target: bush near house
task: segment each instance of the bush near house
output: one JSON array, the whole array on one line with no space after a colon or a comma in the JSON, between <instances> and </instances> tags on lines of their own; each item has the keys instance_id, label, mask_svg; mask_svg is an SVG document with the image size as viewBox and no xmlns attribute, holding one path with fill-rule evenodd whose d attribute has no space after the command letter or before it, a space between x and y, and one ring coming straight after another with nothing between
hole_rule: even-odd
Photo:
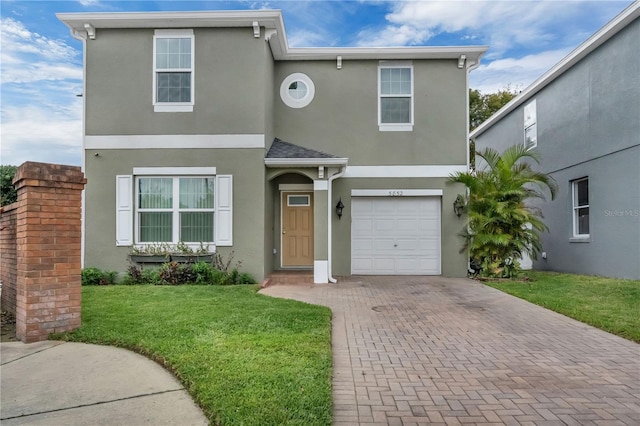
<instances>
[{"instance_id":1,"label":"bush near house","mask_svg":"<svg viewBox=\"0 0 640 426\"><path fill-rule=\"evenodd\" d=\"M469 192L466 202L468 221L461 233L465 241L462 251L468 250L473 267L483 277L513 277L519 275L520 269L517 259L527 252L534 260L541 249L539 233L548 230L542 219L541 211L531 206L531 200L536 198L545 199L544 190L549 191L553 200L557 191L557 186L553 178L546 174L533 170L530 161L539 162L539 155L533 150L527 149L521 144L517 144L500 153L495 150L488 148L477 154L483 161L476 172L456 173L450 177L449 181L464 184Z\"/></svg>"}]
</instances>

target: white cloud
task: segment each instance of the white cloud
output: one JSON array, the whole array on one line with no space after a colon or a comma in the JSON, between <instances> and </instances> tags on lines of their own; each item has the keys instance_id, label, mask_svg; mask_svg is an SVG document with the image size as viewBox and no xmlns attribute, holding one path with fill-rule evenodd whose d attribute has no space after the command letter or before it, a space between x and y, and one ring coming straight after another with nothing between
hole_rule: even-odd
<instances>
[{"instance_id":1,"label":"white cloud","mask_svg":"<svg viewBox=\"0 0 640 426\"><path fill-rule=\"evenodd\" d=\"M492 93L502 89L508 85L512 88L518 88L521 90L525 88L551 68L569 53L570 49L558 49L538 53L525 56L521 58L506 58L497 60L484 64L481 62L480 66L470 74L470 87L479 90L484 93Z\"/></svg>"},{"instance_id":2,"label":"white cloud","mask_svg":"<svg viewBox=\"0 0 640 426\"><path fill-rule=\"evenodd\" d=\"M298 30L287 36L289 47L310 47L325 46L327 45L327 41L324 34L316 31Z\"/></svg>"},{"instance_id":3,"label":"white cloud","mask_svg":"<svg viewBox=\"0 0 640 426\"><path fill-rule=\"evenodd\" d=\"M362 31L358 34L358 46L366 47L385 46L402 46L419 44L433 35L433 33L426 29L419 29L411 25L402 25L398 26L388 26L381 31L369 29Z\"/></svg>"},{"instance_id":4,"label":"white cloud","mask_svg":"<svg viewBox=\"0 0 640 426\"><path fill-rule=\"evenodd\" d=\"M62 40L50 38L29 30L19 20L4 17L1 21L0 35L2 48L1 57L1 86L2 99L0 136L2 143L0 150L0 163L18 165L25 161L40 161L80 165L82 133L82 101L74 96L82 91L82 82L83 74L80 59L80 52Z\"/></svg>"},{"instance_id":5,"label":"white cloud","mask_svg":"<svg viewBox=\"0 0 640 426\"><path fill-rule=\"evenodd\" d=\"M31 106L4 109L0 138L2 142L0 153L0 163L18 165L26 161L36 161L66 164L79 165L81 160L82 132L81 107L75 109L58 112Z\"/></svg>"}]
</instances>

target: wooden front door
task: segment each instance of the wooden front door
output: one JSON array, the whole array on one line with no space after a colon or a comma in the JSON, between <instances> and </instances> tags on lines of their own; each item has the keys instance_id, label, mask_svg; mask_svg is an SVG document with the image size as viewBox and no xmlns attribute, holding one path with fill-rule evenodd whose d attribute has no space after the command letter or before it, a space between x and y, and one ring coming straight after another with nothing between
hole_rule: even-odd
<instances>
[{"instance_id":1,"label":"wooden front door","mask_svg":"<svg viewBox=\"0 0 640 426\"><path fill-rule=\"evenodd\" d=\"M313 250L314 245L313 234L313 192L282 192L282 267L312 267L314 259Z\"/></svg>"}]
</instances>

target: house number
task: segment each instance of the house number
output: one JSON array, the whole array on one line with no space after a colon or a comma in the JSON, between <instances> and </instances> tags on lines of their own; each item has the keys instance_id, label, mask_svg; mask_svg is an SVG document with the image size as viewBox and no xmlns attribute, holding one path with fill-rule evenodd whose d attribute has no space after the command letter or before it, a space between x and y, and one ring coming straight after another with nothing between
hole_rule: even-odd
<instances>
[{"instance_id":1,"label":"house number","mask_svg":"<svg viewBox=\"0 0 640 426\"><path fill-rule=\"evenodd\" d=\"M403 191L399 190L392 190L388 192L388 196L403 196Z\"/></svg>"}]
</instances>

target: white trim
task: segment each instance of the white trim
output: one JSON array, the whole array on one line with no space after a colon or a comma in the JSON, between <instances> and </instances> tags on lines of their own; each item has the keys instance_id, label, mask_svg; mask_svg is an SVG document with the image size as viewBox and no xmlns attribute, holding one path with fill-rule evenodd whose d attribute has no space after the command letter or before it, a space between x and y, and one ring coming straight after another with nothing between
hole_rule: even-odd
<instances>
[{"instance_id":1,"label":"white trim","mask_svg":"<svg viewBox=\"0 0 640 426\"><path fill-rule=\"evenodd\" d=\"M154 35L161 38L182 37L186 37L195 35L193 29L172 29L154 29Z\"/></svg>"},{"instance_id":2,"label":"white trim","mask_svg":"<svg viewBox=\"0 0 640 426\"><path fill-rule=\"evenodd\" d=\"M154 107L154 112L192 112L195 101L195 38L193 29L156 29L153 36L152 95L152 103ZM190 64L190 68L171 68L159 70L156 66L156 50L157 40L164 38L187 38L191 40ZM190 73L190 102L159 102L157 99L157 74L160 72L186 72Z\"/></svg>"},{"instance_id":3,"label":"white trim","mask_svg":"<svg viewBox=\"0 0 640 426\"><path fill-rule=\"evenodd\" d=\"M261 27L265 27L265 34L270 34L269 43L275 60L327 60L334 61L339 54L344 60L375 60L386 59L390 60L413 59L458 59L461 54L467 55L467 66L478 63L480 58L487 50L488 46L428 46L392 47L289 48L281 11L267 10L249 10L242 11L162 12L90 13L59 13L55 16L68 27L72 35L82 38L86 33L84 24L89 23L96 28L159 28L242 27L253 28L253 21L258 21Z\"/></svg>"},{"instance_id":4,"label":"white trim","mask_svg":"<svg viewBox=\"0 0 640 426\"><path fill-rule=\"evenodd\" d=\"M348 158L265 158L265 165L268 167L312 167L334 165L346 166Z\"/></svg>"},{"instance_id":5,"label":"white trim","mask_svg":"<svg viewBox=\"0 0 640 426\"><path fill-rule=\"evenodd\" d=\"M261 134L205 135L112 135L90 136L85 136L85 149L148 149L152 148L163 149L211 148L209 149L232 148L265 148L265 135Z\"/></svg>"},{"instance_id":6,"label":"white trim","mask_svg":"<svg viewBox=\"0 0 640 426\"><path fill-rule=\"evenodd\" d=\"M406 177L448 177L457 172L466 172L469 168L465 165L407 165L405 166L348 166L343 177L350 178L383 178Z\"/></svg>"},{"instance_id":7,"label":"white trim","mask_svg":"<svg viewBox=\"0 0 640 426\"><path fill-rule=\"evenodd\" d=\"M315 94L315 86L310 77L303 73L294 73L287 76L282 82L280 88L280 98L286 105L292 108L303 108L310 104L314 98ZM289 86L295 81L299 81L306 85L307 91L303 98L297 99L291 96L289 92Z\"/></svg>"},{"instance_id":8,"label":"white trim","mask_svg":"<svg viewBox=\"0 0 640 426\"><path fill-rule=\"evenodd\" d=\"M314 204L315 200L312 188L311 190L280 190L280 196L279 194L280 202L280 235L279 242L280 240L279 257L280 261L279 263L281 269L291 269L300 268L296 266L284 265L283 260L283 249L284 245L283 230L283 222L284 216L283 212L285 207L288 207L285 202L285 193L290 192L294 192L308 194L310 195L310 200L314 198ZM313 220L315 225L315 214ZM314 239L316 238L314 230ZM308 268L308 266L304 266L303 268Z\"/></svg>"},{"instance_id":9,"label":"white trim","mask_svg":"<svg viewBox=\"0 0 640 426\"><path fill-rule=\"evenodd\" d=\"M413 131L415 111L414 98L414 85L415 78L414 69L412 61L379 61L377 71L378 79L377 86L378 119L379 131ZM390 68L407 68L410 70L411 80L411 87L409 95L401 95L393 94L383 95L381 92L381 70ZM410 121L406 123L382 123L381 99L384 97L395 97L410 98Z\"/></svg>"},{"instance_id":10,"label":"white trim","mask_svg":"<svg viewBox=\"0 0 640 426\"><path fill-rule=\"evenodd\" d=\"M409 124L380 124L379 127L379 131L383 132L398 131L413 131L413 125Z\"/></svg>"},{"instance_id":11,"label":"white trim","mask_svg":"<svg viewBox=\"0 0 640 426\"><path fill-rule=\"evenodd\" d=\"M328 284L328 260L314 260L314 284Z\"/></svg>"},{"instance_id":12,"label":"white trim","mask_svg":"<svg viewBox=\"0 0 640 426\"><path fill-rule=\"evenodd\" d=\"M640 2L635 1L594 34L555 65L489 118L474 130L470 135L471 138L476 138L486 131L508 114L516 109L532 97L538 93L596 49L640 16Z\"/></svg>"},{"instance_id":13,"label":"white trim","mask_svg":"<svg viewBox=\"0 0 640 426\"><path fill-rule=\"evenodd\" d=\"M164 103L160 104L154 104L154 112L193 112L193 105L176 104L168 103Z\"/></svg>"},{"instance_id":14,"label":"white trim","mask_svg":"<svg viewBox=\"0 0 640 426\"><path fill-rule=\"evenodd\" d=\"M314 180L313 189L315 191L324 191L328 190L328 181L326 180Z\"/></svg>"},{"instance_id":15,"label":"white trim","mask_svg":"<svg viewBox=\"0 0 640 426\"><path fill-rule=\"evenodd\" d=\"M356 197L360 196L365 197L404 197L439 196L443 195L443 189L351 189L351 197Z\"/></svg>"},{"instance_id":16,"label":"white trim","mask_svg":"<svg viewBox=\"0 0 640 426\"><path fill-rule=\"evenodd\" d=\"M570 241L573 242L577 241L584 242L590 238L590 233L585 234L581 234L577 233L578 229L578 214L579 210L585 208L590 209L590 194L588 189L589 187L589 176L577 179L571 181L572 207L572 235ZM588 205L577 205L578 199L577 201L578 184L585 181L587 182L587 191ZM589 213L591 216L591 209ZM590 222L589 227L590 229Z\"/></svg>"},{"instance_id":17,"label":"white trim","mask_svg":"<svg viewBox=\"0 0 640 426\"><path fill-rule=\"evenodd\" d=\"M278 189L281 191L307 191L312 192L314 187L313 188L313 184L279 184Z\"/></svg>"},{"instance_id":18,"label":"white trim","mask_svg":"<svg viewBox=\"0 0 640 426\"><path fill-rule=\"evenodd\" d=\"M135 176L148 175L169 175L173 176L190 175L216 175L216 167L133 167L133 173Z\"/></svg>"}]
</instances>

